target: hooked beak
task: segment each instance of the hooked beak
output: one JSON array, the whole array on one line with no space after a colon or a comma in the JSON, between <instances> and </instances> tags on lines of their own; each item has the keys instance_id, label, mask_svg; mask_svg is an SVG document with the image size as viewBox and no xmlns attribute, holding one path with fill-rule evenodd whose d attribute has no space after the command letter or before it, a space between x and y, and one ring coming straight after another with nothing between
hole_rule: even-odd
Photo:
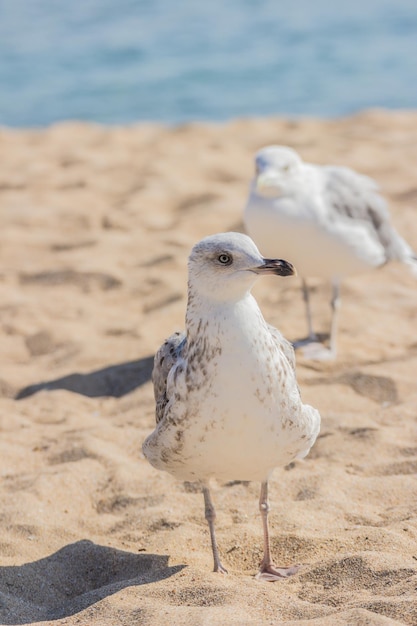
<instances>
[{"instance_id":1,"label":"hooked beak","mask_svg":"<svg viewBox=\"0 0 417 626\"><path fill-rule=\"evenodd\" d=\"M295 267L289 262L285 260L279 259L263 259L264 263L259 266L254 268L253 271L258 274L272 274L280 276L286 276L297 275Z\"/></svg>"}]
</instances>

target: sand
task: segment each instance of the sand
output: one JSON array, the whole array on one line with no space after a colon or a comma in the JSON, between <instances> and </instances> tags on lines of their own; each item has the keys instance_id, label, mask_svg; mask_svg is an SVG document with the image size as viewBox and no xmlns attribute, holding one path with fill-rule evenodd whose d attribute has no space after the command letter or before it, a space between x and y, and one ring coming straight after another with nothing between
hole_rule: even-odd
<instances>
[{"instance_id":1,"label":"sand","mask_svg":"<svg viewBox=\"0 0 417 626\"><path fill-rule=\"evenodd\" d=\"M417 250L417 112L392 113L376 110L339 120L238 120L223 124L191 124L170 129L155 125L108 128L78 123L60 124L41 131L0 131L1 268L0 273L0 431L0 624L127 625L139 624L327 626L417 624L417 282L400 263L343 282L338 359L333 363L311 363L298 356L298 377L304 400L320 409L323 420L321 435L307 459L276 470L270 485L272 550L278 564L301 563L300 574L278 584L254 581L262 550L262 530L258 508L259 484L214 484L213 496L218 512L218 540L229 576L214 575L201 493L148 465L141 452L141 442L154 426L154 405L150 378L153 354L165 337L183 326L186 298L186 259L192 244L207 234L240 228L254 151L270 142L292 145L306 161L348 165L375 178L388 198L394 223ZM299 278L259 280L254 292L267 319L292 340L306 333ZM318 330L325 332L329 324L328 285L314 280L313 305Z\"/></svg>"}]
</instances>

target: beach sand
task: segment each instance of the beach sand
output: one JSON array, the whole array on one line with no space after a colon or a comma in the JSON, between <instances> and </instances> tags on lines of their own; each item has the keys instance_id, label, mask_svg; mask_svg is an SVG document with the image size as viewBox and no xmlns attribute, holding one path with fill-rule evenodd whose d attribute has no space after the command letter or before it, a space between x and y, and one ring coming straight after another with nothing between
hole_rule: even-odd
<instances>
[{"instance_id":1,"label":"beach sand","mask_svg":"<svg viewBox=\"0 0 417 626\"><path fill-rule=\"evenodd\" d=\"M0 459L0 624L126 625L142 624L327 626L417 624L417 282L403 265L394 264L343 282L338 359L333 363L308 362L297 356L298 378L304 400L321 410L323 430L308 458L275 471L270 485L272 549L278 564L302 563L300 574L276 584L254 581L262 551L262 529L258 508L259 484L214 484L219 545L229 576L214 574L201 492L151 468L141 453L141 442L154 427L154 402L150 379L153 353L170 333L183 327L186 299L186 262L191 246L204 235L242 228L242 213L256 149L271 143L291 145L307 162L344 164L376 178L389 202L394 224L417 250L417 112L387 112L377 110L338 120L237 120L222 124L190 124L172 128L154 125L109 128L72 122L37 131L0 130L0 210L1 214L0 315ZM254 291L265 317L291 340L304 335L305 324L299 279L260 278ZM313 282L313 306L318 331L329 330L329 286L317 280Z\"/></svg>"}]
</instances>

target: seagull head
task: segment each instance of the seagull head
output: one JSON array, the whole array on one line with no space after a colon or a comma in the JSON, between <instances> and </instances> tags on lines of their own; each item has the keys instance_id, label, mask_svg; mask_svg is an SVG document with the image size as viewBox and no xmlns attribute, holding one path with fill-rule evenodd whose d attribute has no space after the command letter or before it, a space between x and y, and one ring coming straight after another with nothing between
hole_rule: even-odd
<instances>
[{"instance_id":1,"label":"seagull head","mask_svg":"<svg viewBox=\"0 0 417 626\"><path fill-rule=\"evenodd\" d=\"M267 259L263 257L250 237L240 233L229 232L209 236L203 239L194 246L189 257L189 293L195 293L212 300L235 301L243 297L252 287L259 275L270 274L281 276L288 276L295 275L296 271L293 265L287 261L280 259Z\"/></svg>"},{"instance_id":2,"label":"seagull head","mask_svg":"<svg viewBox=\"0 0 417 626\"><path fill-rule=\"evenodd\" d=\"M291 190L293 185L297 179L303 164L301 159L297 153L291 148L284 146L273 146L264 147L255 154L255 177L253 183L254 190L260 195L267 197L279 197L287 195Z\"/></svg>"}]
</instances>

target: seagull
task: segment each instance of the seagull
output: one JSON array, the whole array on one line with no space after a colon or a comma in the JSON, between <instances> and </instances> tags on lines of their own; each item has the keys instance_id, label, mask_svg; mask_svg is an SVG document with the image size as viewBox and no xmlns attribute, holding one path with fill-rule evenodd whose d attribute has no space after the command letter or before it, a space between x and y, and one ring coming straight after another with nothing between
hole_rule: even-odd
<instances>
[{"instance_id":1,"label":"seagull","mask_svg":"<svg viewBox=\"0 0 417 626\"><path fill-rule=\"evenodd\" d=\"M272 256L279 250L284 257L291 259L302 279L303 298L305 302L308 331L308 339L296 342L295 347L304 346L306 356L319 359L335 358L338 310L340 305L340 282L343 277L381 266L391 260L398 260L406 264L417 277L417 255L391 225L386 203L379 193L377 183L370 178L345 167L315 165L303 162L300 157L293 149L283 146L269 146L258 151L255 157L256 173L250 187L249 196L244 212L244 220L246 231L266 254ZM330 344L327 350L319 342L313 328L307 277L317 277L331 280L332 284Z\"/></svg>"},{"instance_id":2,"label":"seagull","mask_svg":"<svg viewBox=\"0 0 417 626\"><path fill-rule=\"evenodd\" d=\"M320 414L316 409L302 403L296 380L294 350L280 332L265 321L255 299L250 292L258 277L264 275L290 276L296 272L292 264L284 260L263 258L253 241L245 234L228 232L206 237L194 246L189 257L188 298L184 332L178 332L169 337L156 353L152 375L156 405L156 428L144 441L143 452L148 461L157 469L166 471L184 481L199 482L204 496L205 514L209 527L215 572L227 573L220 559L214 524L216 516L209 485L211 477L220 481L261 481L259 506L263 522L264 554L257 578L273 582L296 573L298 566L276 567L271 559L268 524L268 480L274 468L306 456L319 434Z\"/></svg>"}]
</instances>

